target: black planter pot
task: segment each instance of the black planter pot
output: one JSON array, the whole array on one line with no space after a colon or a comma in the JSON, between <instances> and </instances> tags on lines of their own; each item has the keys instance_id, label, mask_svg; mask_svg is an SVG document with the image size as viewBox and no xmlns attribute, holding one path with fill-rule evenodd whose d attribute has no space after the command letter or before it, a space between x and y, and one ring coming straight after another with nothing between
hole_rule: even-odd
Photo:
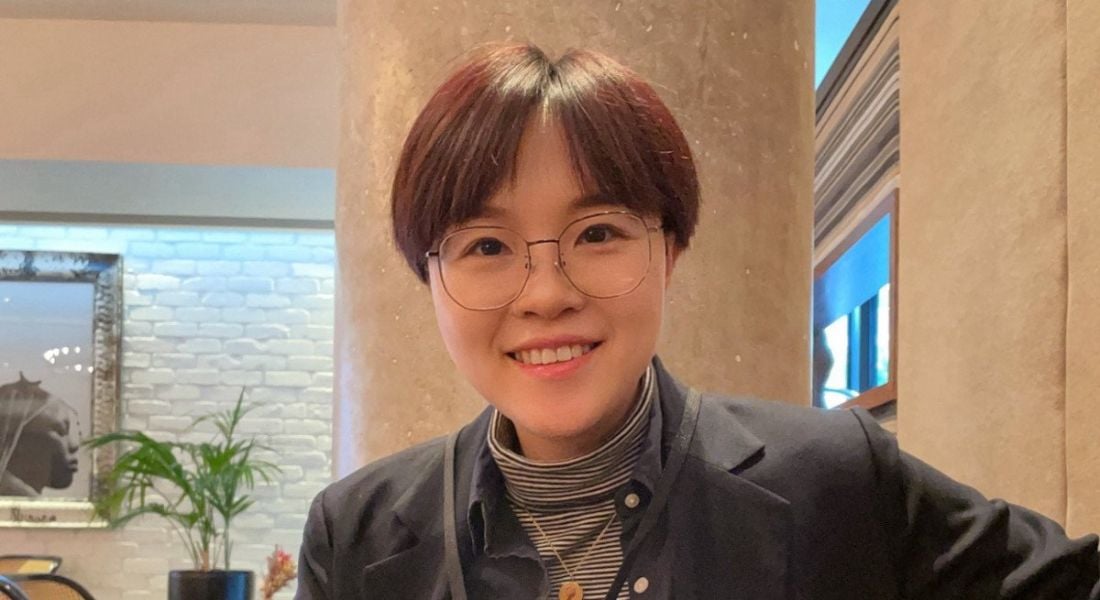
<instances>
[{"instance_id":1,"label":"black planter pot","mask_svg":"<svg viewBox=\"0 0 1100 600\"><path fill-rule=\"evenodd\" d=\"M168 600L252 600L254 575L252 571L233 570L229 571L221 570L202 571L188 570L178 570L169 572Z\"/></svg>"}]
</instances>

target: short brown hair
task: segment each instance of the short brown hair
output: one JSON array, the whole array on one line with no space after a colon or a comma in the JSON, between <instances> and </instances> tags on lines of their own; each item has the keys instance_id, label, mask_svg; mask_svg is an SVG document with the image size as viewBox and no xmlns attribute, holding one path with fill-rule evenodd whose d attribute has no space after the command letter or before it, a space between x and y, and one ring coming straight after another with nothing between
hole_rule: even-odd
<instances>
[{"instance_id":1,"label":"short brown hair","mask_svg":"<svg viewBox=\"0 0 1100 600\"><path fill-rule=\"evenodd\" d=\"M512 44L481 47L438 88L412 126L399 159L392 191L391 205L396 245L422 281L427 281L426 253L452 226L477 217L506 176L513 179L520 140L534 111L539 108L562 125L579 180L593 183L602 195L640 214L658 215L679 248L687 248L698 220L699 188L689 145L671 113L649 84L624 66L597 52L571 49L555 62L534 45Z\"/></svg>"}]
</instances>

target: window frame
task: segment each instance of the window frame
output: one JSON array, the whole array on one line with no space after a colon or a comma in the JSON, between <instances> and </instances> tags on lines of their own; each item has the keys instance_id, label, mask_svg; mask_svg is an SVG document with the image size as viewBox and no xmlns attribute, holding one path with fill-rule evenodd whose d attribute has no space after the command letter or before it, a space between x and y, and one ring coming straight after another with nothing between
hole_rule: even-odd
<instances>
[{"instance_id":1,"label":"window frame","mask_svg":"<svg viewBox=\"0 0 1100 600\"><path fill-rule=\"evenodd\" d=\"M898 244L900 191L895 188L877 200L869 213L851 229L833 249L814 266L814 284L849 250L885 216L890 215L889 270L888 280L889 286L890 309L889 322L890 332L888 381L884 384L864 391L857 396L831 409L840 410L856 407L872 410L897 402L898 328ZM861 304L857 309L865 305Z\"/></svg>"}]
</instances>

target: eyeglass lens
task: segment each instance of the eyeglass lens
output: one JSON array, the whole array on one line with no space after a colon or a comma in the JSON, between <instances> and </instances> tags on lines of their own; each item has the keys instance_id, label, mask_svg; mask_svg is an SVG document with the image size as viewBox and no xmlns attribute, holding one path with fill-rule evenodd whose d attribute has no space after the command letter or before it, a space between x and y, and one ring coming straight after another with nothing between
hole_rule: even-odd
<instances>
[{"instance_id":1,"label":"eyeglass lens","mask_svg":"<svg viewBox=\"0 0 1100 600\"><path fill-rule=\"evenodd\" d=\"M611 298L628 293L638 286L648 271L650 260L649 228L641 218L629 213L610 213L590 216L570 224L562 233L558 240L562 271L576 289L589 296L597 298ZM530 262L528 243L516 232L502 227L472 227L460 230L444 238L439 248L441 276L445 289L458 304L474 310L486 310L503 307L519 296L528 279Z\"/></svg>"}]
</instances>

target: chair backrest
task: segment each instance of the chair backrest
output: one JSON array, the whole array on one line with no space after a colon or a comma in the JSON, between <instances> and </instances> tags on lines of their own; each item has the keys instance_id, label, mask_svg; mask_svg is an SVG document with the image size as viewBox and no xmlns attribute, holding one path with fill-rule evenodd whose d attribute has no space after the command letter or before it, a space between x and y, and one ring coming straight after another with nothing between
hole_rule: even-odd
<instances>
[{"instance_id":1,"label":"chair backrest","mask_svg":"<svg viewBox=\"0 0 1100 600\"><path fill-rule=\"evenodd\" d=\"M93 596L82 586L69 578L55 574L22 574L8 577L16 583L29 600L94 600Z\"/></svg>"},{"instance_id":2,"label":"chair backrest","mask_svg":"<svg viewBox=\"0 0 1100 600\"><path fill-rule=\"evenodd\" d=\"M0 558L0 574L50 573L55 573L63 560L59 557L44 555L2 555Z\"/></svg>"},{"instance_id":3,"label":"chair backrest","mask_svg":"<svg viewBox=\"0 0 1100 600\"><path fill-rule=\"evenodd\" d=\"M0 574L0 600L30 600L16 583L10 579Z\"/></svg>"}]
</instances>

